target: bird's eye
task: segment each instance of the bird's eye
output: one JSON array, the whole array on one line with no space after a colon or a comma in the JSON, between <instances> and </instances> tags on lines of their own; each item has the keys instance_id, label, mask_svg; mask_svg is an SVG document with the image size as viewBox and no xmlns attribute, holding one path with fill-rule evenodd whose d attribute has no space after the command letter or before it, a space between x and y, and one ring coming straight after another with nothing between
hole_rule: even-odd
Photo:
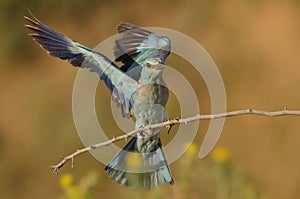
<instances>
[{"instance_id":1,"label":"bird's eye","mask_svg":"<svg viewBox=\"0 0 300 199\"><path fill-rule=\"evenodd\" d=\"M146 66L149 68L153 68L154 66L148 62L147 61Z\"/></svg>"}]
</instances>

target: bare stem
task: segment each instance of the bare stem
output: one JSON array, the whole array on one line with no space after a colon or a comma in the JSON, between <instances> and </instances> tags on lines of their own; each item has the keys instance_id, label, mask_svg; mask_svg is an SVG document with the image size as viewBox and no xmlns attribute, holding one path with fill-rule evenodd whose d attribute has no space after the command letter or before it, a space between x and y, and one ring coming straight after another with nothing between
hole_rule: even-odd
<instances>
[{"instance_id":1,"label":"bare stem","mask_svg":"<svg viewBox=\"0 0 300 199\"><path fill-rule=\"evenodd\" d=\"M202 120L216 119L235 116L244 115L250 115L250 114L266 116L274 117L276 116L293 115L300 116L300 110L288 110L285 107L284 110L278 111L272 111L274 112L269 111L250 109L240 110L229 112L215 114L205 115L198 115L186 118L176 119L171 120L161 123L150 125L133 130L128 133L121 136L115 137L111 139L104 142L99 143L80 149L73 153L69 155L64 157L58 164L52 165L50 167L57 176L58 171L67 161L72 160L72 169L74 165L74 158L79 155L88 151L102 147L108 146L117 141L123 140L127 140L128 137L136 135L139 132L160 127L168 126L170 127L176 124L184 123L185 124L195 121Z\"/></svg>"}]
</instances>

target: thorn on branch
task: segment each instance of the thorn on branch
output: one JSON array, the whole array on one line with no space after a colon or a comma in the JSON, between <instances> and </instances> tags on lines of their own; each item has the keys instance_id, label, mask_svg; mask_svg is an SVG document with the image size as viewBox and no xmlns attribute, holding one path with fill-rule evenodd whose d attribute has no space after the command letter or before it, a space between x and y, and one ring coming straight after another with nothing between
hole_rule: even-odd
<instances>
[{"instance_id":1,"label":"thorn on branch","mask_svg":"<svg viewBox=\"0 0 300 199\"><path fill-rule=\"evenodd\" d=\"M167 132L169 134L172 128L175 124L168 124L167 126L166 124Z\"/></svg>"},{"instance_id":2,"label":"thorn on branch","mask_svg":"<svg viewBox=\"0 0 300 199\"><path fill-rule=\"evenodd\" d=\"M54 173L57 177L59 173L58 170L59 172L59 167L60 169L63 165L64 164L57 166L58 165L53 165L49 166L49 168L53 169L53 175Z\"/></svg>"},{"instance_id":3,"label":"thorn on branch","mask_svg":"<svg viewBox=\"0 0 300 199\"><path fill-rule=\"evenodd\" d=\"M53 171L53 173L57 176L58 176L58 172L59 174L58 169L59 168L55 168Z\"/></svg>"},{"instance_id":4,"label":"thorn on branch","mask_svg":"<svg viewBox=\"0 0 300 199\"><path fill-rule=\"evenodd\" d=\"M72 157L71 162L71 168L74 168L74 157Z\"/></svg>"}]
</instances>

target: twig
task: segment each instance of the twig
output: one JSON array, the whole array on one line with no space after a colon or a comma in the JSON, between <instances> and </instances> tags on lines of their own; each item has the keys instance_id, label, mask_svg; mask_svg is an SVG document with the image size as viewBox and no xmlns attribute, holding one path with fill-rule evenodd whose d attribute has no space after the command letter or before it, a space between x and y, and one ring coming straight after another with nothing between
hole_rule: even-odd
<instances>
[{"instance_id":1,"label":"twig","mask_svg":"<svg viewBox=\"0 0 300 199\"><path fill-rule=\"evenodd\" d=\"M300 116L300 110L287 110L287 108L284 108L284 110L271 112L271 111L258 110L252 109L240 110L229 112L215 114L205 115L198 115L191 117L179 119L178 118L161 123L150 125L133 130L128 133L121 136L115 137L109 140L89 146L85 148L80 149L73 153L69 155L64 157L62 161L55 165L51 165L50 168L52 168L54 173L57 175L60 168L64 166L64 165L67 161L72 160L72 169L74 165L74 158L79 155L90 150L110 145L115 142L118 141L123 140L127 140L129 136L133 136L140 132L151 129L167 126L172 127L173 125L183 123L187 125L187 123L200 120L216 119L235 116L242 115L251 115L249 114L268 116L273 117L277 116L292 115Z\"/></svg>"}]
</instances>

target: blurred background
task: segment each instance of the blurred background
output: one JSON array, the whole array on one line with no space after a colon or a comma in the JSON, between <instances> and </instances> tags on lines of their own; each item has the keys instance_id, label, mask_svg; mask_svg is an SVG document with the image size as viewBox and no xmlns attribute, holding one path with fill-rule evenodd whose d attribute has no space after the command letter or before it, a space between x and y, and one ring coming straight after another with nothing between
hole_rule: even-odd
<instances>
[{"instance_id":1,"label":"blurred background","mask_svg":"<svg viewBox=\"0 0 300 199\"><path fill-rule=\"evenodd\" d=\"M50 57L27 36L28 31L24 27L23 15L29 15L27 9L31 10L35 16L52 28L88 46L92 47L115 33L115 26L121 21L127 21L144 27L151 26L174 29L191 37L200 43L208 52L216 63L222 75L226 87L228 111L251 108L275 111L286 107L290 109L300 109L300 66L299 62L300 42L300 1L294 0L276 1L241 1L197 0L183 1L167 0L163 1L119 0L74 0L70 1L0 0L0 57L1 61L0 84L0 190L1 198L42 198L46 199L61 198L67 199L108 197L113 198L214 198L222 199L245 198L268 198L275 199L300 197L299 182L300 184L299 134L300 118L293 116L273 118L258 116L241 116L227 119L221 136L214 151L204 159L198 159L197 154L210 121L201 121L197 137L184 155L171 166L175 182L174 186L163 186L159 189L150 191L133 190L120 186L105 176L104 166L88 153L76 158L73 170L68 163L61 169L59 177L54 176L48 166L57 162L61 156L66 155L83 146L76 132L72 116L72 88L77 69L70 67L67 63ZM201 76L195 76L192 68L186 61L172 54L167 63L185 75L194 87L198 97L202 114L210 113L209 94ZM100 83L97 95L97 112L100 121L112 125L107 127L112 132L109 137L121 134L114 126L110 111L105 109L110 102L109 92ZM172 99L168 108L170 119L179 116L176 99ZM117 144L123 146L124 142Z\"/></svg>"}]
</instances>

